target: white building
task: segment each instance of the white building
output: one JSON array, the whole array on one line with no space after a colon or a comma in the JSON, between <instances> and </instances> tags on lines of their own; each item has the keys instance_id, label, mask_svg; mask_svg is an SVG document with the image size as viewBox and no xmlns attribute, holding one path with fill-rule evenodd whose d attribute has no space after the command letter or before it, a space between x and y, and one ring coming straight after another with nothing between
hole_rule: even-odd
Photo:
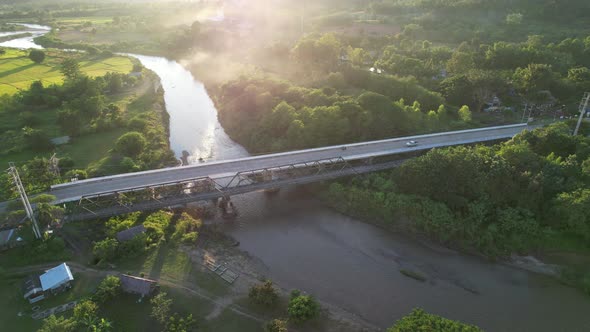
<instances>
[{"instance_id":1,"label":"white building","mask_svg":"<svg viewBox=\"0 0 590 332\"><path fill-rule=\"evenodd\" d=\"M45 298L45 295L58 293L64 290L71 288L71 283L74 279L70 269L65 262L53 268L48 270L43 274L39 276L35 275L31 276L25 280L23 287L24 298L30 301L30 303L34 303Z\"/></svg>"}]
</instances>

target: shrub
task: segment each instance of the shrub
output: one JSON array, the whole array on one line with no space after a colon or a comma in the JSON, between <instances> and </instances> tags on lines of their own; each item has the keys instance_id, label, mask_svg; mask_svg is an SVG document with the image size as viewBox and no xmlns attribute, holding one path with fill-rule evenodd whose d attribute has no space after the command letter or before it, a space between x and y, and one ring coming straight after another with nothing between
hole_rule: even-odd
<instances>
[{"instance_id":1,"label":"shrub","mask_svg":"<svg viewBox=\"0 0 590 332\"><path fill-rule=\"evenodd\" d=\"M465 332L482 332L482 330L477 327L448 319L438 316L426 313L421 309L414 309L411 314L404 317L396 322L394 326L387 330L389 332L403 332L426 331L449 332L454 332L458 331Z\"/></svg>"},{"instance_id":2,"label":"shrub","mask_svg":"<svg viewBox=\"0 0 590 332\"><path fill-rule=\"evenodd\" d=\"M137 132L129 132L119 137L115 144L116 150L125 156L133 157L139 155L144 149L147 144L145 137L141 133Z\"/></svg>"},{"instance_id":3,"label":"shrub","mask_svg":"<svg viewBox=\"0 0 590 332\"><path fill-rule=\"evenodd\" d=\"M163 238L170 223L171 215L163 211L159 211L154 213L147 217L143 224L146 229L147 239L148 244L157 243Z\"/></svg>"},{"instance_id":4,"label":"shrub","mask_svg":"<svg viewBox=\"0 0 590 332\"><path fill-rule=\"evenodd\" d=\"M93 254L97 259L101 260L108 261L112 260L115 256L117 252L118 246L118 241L113 238L107 238L103 240L95 243L92 250Z\"/></svg>"},{"instance_id":5,"label":"shrub","mask_svg":"<svg viewBox=\"0 0 590 332\"><path fill-rule=\"evenodd\" d=\"M74 169L67 172L66 171L65 178L68 180L75 178L76 178L79 180L87 179L88 177L87 171L79 169Z\"/></svg>"},{"instance_id":6,"label":"shrub","mask_svg":"<svg viewBox=\"0 0 590 332\"><path fill-rule=\"evenodd\" d=\"M198 232L190 232L185 234L184 234L181 239L181 242L187 244L192 244L196 242L198 237Z\"/></svg>"},{"instance_id":7,"label":"shrub","mask_svg":"<svg viewBox=\"0 0 590 332\"><path fill-rule=\"evenodd\" d=\"M73 159L69 157L59 158L59 162L58 164L61 170L64 171L70 170L74 167L75 163Z\"/></svg>"},{"instance_id":8,"label":"shrub","mask_svg":"<svg viewBox=\"0 0 590 332\"><path fill-rule=\"evenodd\" d=\"M183 213L180 218L176 223L174 232L171 237L171 241L175 242L180 241L186 243L190 243L196 241L198 234L197 230L201 227L202 223L200 220L195 219L186 213Z\"/></svg>"},{"instance_id":9,"label":"shrub","mask_svg":"<svg viewBox=\"0 0 590 332\"><path fill-rule=\"evenodd\" d=\"M276 304L279 298L277 292L273 286L272 281L266 280L261 284L255 285L250 288L249 293L249 297L252 302L262 305L270 307Z\"/></svg>"},{"instance_id":10,"label":"shrub","mask_svg":"<svg viewBox=\"0 0 590 332\"><path fill-rule=\"evenodd\" d=\"M67 319L62 316L58 317L52 315L43 320L43 324L37 332L53 332L57 331L64 332L68 332L75 331L76 326L76 322L71 318Z\"/></svg>"},{"instance_id":11,"label":"shrub","mask_svg":"<svg viewBox=\"0 0 590 332\"><path fill-rule=\"evenodd\" d=\"M48 194L40 194L30 199L30 202L33 203L50 203L55 200L56 200L56 196Z\"/></svg>"},{"instance_id":12,"label":"shrub","mask_svg":"<svg viewBox=\"0 0 590 332\"><path fill-rule=\"evenodd\" d=\"M33 62L37 63L41 63L44 61L45 57L45 53L41 50L34 49L29 53L29 57Z\"/></svg>"},{"instance_id":13,"label":"shrub","mask_svg":"<svg viewBox=\"0 0 590 332\"><path fill-rule=\"evenodd\" d=\"M159 322L165 324L169 316L172 303L171 299L167 298L167 292L161 292L153 298L150 302L152 305L152 309L151 316Z\"/></svg>"},{"instance_id":14,"label":"shrub","mask_svg":"<svg viewBox=\"0 0 590 332\"><path fill-rule=\"evenodd\" d=\"M287 321L282 319L274 319L270 321L265 325L265 331L268 332L286 332L288 331L287 326Z\"/></svg>"},{"instance_id":15,"label":"shrub","mask_svg":"<svg viewBox=\"0 0 590 332\"><path fill-rule=\"evenodd\" d=\"M317 317L319 313L320 308L318 303L311 296L307 295L301 295L299 291L296 290L291 293L291 298L288 305L288 310L289 318L293 320L294 322L299 323L310 320Z\"/></svg>"}]
</instances>

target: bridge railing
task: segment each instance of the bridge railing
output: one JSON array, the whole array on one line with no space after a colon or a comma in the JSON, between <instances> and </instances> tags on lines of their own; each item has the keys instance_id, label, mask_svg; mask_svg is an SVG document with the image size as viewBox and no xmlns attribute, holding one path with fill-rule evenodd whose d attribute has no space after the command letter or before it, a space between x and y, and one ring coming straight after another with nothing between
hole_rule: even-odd
<instances>
[{"instance_id":1,"label":"bridge railing","mask_svg":"<svg viewBox=\"0 0 590 332\"><path fill-rule=\"evenodd\" d=\"M303 182L297 180L307 179L328 178L358 174L354 167L342 157L301 163L284 165L278 167L257 169L245 172L239 172L234 175L216 178L203 177L168 183L128 188L111 192L103 192L81 197L77 202L66 204L68 215L68 220L75 220L104 217L137 211L162 208L194 201L214 199L246 192L264 189L274 189L290 183L295 184Z\"/></svg>"}]
</instances>

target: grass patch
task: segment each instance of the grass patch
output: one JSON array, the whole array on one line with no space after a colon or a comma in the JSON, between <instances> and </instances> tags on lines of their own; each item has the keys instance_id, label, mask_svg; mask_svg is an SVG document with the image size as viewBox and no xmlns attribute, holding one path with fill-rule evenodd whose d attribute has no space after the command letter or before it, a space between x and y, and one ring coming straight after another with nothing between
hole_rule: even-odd
<instances>
[{"instance_id":1,"label":"grass patch","mask_svg":"<svg viewBox=\"0 0 590 332\"><path fill-rule=\"evenodd\" d=\"M158 325L150 318L151 306L148 299L139 300L139 296L135 295L123 293L115 299L106 303L101 309L100 314L109 320L113 322L114 327L114 331L157 331L161 330Z\"/></svg>"},{"instance_id":2,"label":"grass patch","mask_svg":"<svg viewBox=\"0 0 590 332\"><path fill-rule=\"evenodd\" d=\"M5 94L11 95L23 89L28 89L31 84L35 81L40 80L46 85L55 84L61 84L63 81L63 76L59 69L64 58L69 57L68 53L54 50L46 50L46 58L42 64L36 64L28 58L28 52L21 50L7 49L6 53L0 56L0 95ZM84 55L80 60L79 64L82 72L87 75L93 77L102 76L109 72L127 73L131 71L133 66L129 58L121 56L116 56L104 58L94 56Z\"/></svg>"},{"instance_id":3,"label":"grass patch","mask_svg":"<svg viewBox=\"0 0 590 332\"><path fill-rule=\"evenodd\" d=\"M32 241L25 245L8 250L0 254L0 266L11 268L30 265L54 262L62 262L71 259L71 253L65 249L65 243L60 237L54 237L49 240L43 241ZM22 233L25 233L32 232L28 229Z\"/></svg>"},{"instance_id":4,"label":"grass patch","mask_svg":"<svg viewBox=\"0 0 590 332\"><path fill-rule=\"evenodd\" d=\"M214 273L209 271L204 268L201 270L195 268L192 274L194 278L193 279L198 286L206 290L212 294L218 296L222 296L228 294L230 289L230 285Z\"/></svg>"},{"instance_id":5,"label":"grass patch","mask_svg":"<svg viewBox=\"0 0 590 332\"><path fill-rule=\"evenodd\" d=\"M192 314L199 326L203 324L203 317L213 310L214 304L210 301L200 297L192 295L185 290L184 289L168 287L162 287L162 290L166 292L173 301L172 311L185 315Z\"/></svg>"},{"instance_id":6,"label":"grass patch","mask_svg":"<svg viewBox=\"0 0 590 332\"><path fill-rule=\"evenodd\" d=\"M33 319L28 315L18 316L19 312L30 311L31 307L28 303L22 296L21 288L22 278L18 277L19 278L10 278L0 279L0 320L3 331L36 331L41 326L41 322Z\"/></svg>"},{"instance_id":7,"label":"grass patch","mask_svg":"<svg viewBox=\"0 0 590 332\"><path fill-rule=\"evenodd\" d=\"M169 244L163 244L158 247L150 249L147 254L139 257L131 257L120 260L116 263L119 269L137 275L143 272L146 277L154 279L165 277L181 281L189 281L192 268L192 265L187 254L179 250L175 247Z\"/></svg>"},{"instance_id":8,"label":"grass patch","mask_svg":"<svg viewBox=\"0 0 590 332\"><path fill-rule=\"evenodd\" d=\"M71 157L76 168L86 168L91 163L97 160L91 156L106 156L109 151L114 147L116 140L128 130L124 128L118 128L107 132L91 134L73 138L72 142L66 145L58 147L57 151L60 157Z\"/></svg>"},{"instance_id":9,"label":"grass patch","mask_svg":"<svg viewBox=\"0 0 590 332\"><path fill-rule=\"evenodd\" d=\"M259 332L264 331L262 324L258 322L238 314L234 312L229 309L225 309L219 316L212 320L207 322L208 323L201 327L200 331L205 332L222 332L226 331L228 332L232 331L249 332Z\"/></svg>"},{"instance_id":10,"label":"grass patch","mask_svg":"<svg viewBox=\"0 0 590 332\"><path fill-rule=\"evenodd\" d=\"M288 313L287 314L288 303L289 299L284 297L279 297L278 303L271 307L269 307L252 302L248 297L244 297L234 301L235 304L246 309L248 311L256 314L263 317L268 320L280 317L287 317Z\"/></svg>"}]
</instances>

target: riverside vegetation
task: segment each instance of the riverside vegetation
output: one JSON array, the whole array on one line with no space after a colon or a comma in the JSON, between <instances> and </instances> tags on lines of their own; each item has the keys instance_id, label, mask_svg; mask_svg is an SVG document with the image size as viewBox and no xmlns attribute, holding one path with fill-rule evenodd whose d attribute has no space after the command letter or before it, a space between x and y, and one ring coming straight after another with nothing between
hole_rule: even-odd
<instances>
[{"instance_id":1,"label":"riverside vegetation","mask_svg":"<svg viewBox=\"0 0 590 332\"><path fill-rule=\"evenodd\" d=\"M20 167L24 185L30 193L44 190L50 185L75 177L82 179L87 177L156 168L175 164L176 160L168 145L167 114L164 109L161 91L154 93L153 85L158 79L138 63L132 65L130 59L123 57L113 58L112 54L94 55L69 55L49 50L50 59L45 65L55 78L46 83L41 80L32 82L29 89L24 89L11 95L5 93L0 99L0 114L3 132L0 158L1 162L16 161ZM107 72L92 65L93 60L109 64L109 59L124 60L128 62L128 71L142 72L137 78L125 73ZM5 200L15 197L6 173L0 175L1 199ZM50 171L48 158L39 155L49 156L53 152L57 152L62 178ZM50 138L68 135L72 142L62 146L53 145ZM11 63L16 66L29 66L17 57ZM103 74L95 77L88 76L82 68L90 69L89 74Z\"/></svg>"}]
</instances>

